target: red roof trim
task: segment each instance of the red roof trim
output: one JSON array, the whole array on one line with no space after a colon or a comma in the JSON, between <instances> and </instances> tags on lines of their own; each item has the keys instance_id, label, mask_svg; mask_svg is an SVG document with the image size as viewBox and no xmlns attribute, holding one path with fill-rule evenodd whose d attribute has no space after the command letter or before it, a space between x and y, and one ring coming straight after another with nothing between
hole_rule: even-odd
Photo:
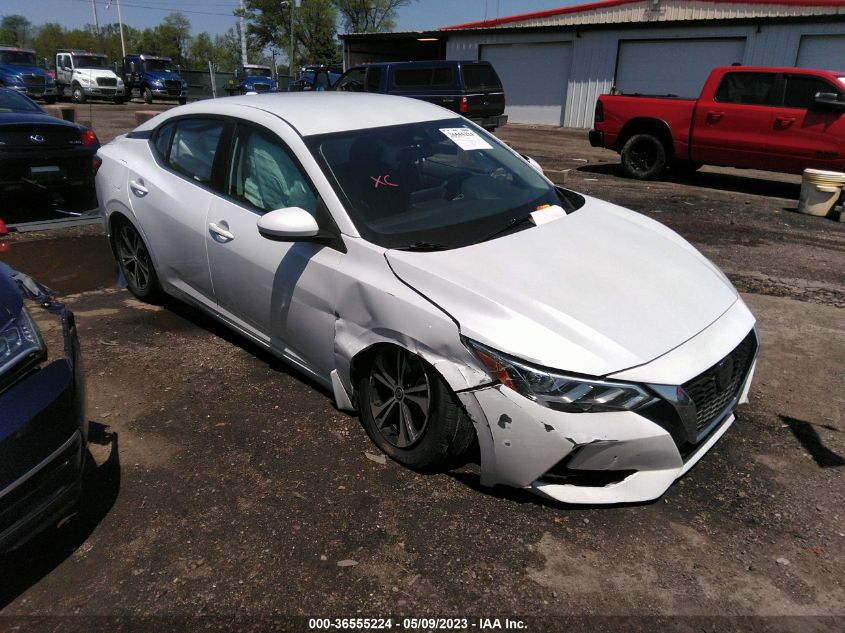
<instances>
[{"instance_id":1,"label":"red roof trim","mask_svg":"<svg viewBox=\"0 0 845 633\"><path fill-rule=\"evenodd\" d=\"M644 0L604 0L602 1L535 12L520 14L487 20L442 27L437 30L469 29L474 28L488 28L510 23L555 16L589 11L599 9L610 8L636 2L640 2ZM738 4L779 5L806 7L829 6L844 6L845 2L841 0L701 0L716 4Z\"/></svg>"}]
</instances>

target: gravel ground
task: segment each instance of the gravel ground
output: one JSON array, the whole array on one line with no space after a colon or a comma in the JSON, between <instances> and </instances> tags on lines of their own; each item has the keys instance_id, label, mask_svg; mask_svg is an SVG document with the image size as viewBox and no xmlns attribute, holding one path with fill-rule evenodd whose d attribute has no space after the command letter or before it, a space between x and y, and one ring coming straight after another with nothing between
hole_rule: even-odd
<instances>
[{"instance_id":1,"label":"gravel ground","mask_svg":"<svg viewBox=\"0 0 845 633\"><path fill-rule=\"evenodd\" d=\"M480 488L475 466L429 477L380 460L356 418L334 409L330 395L221 326L181 304L145 305L118 287L105 239L96 227L15 236L3 258L63 292L78 317L89 390L93 465L79 514L16 554L0 560L0 622L31 630L91 627L83 616L211 616L207 619L111 620L112 629L162 630L200 622L204 628L242 618L238 627L308 629L306 620L282 625L281 616L469 616L477 629L480 617L530 616L528 630L620 630L836 630L845 611L845 527L843 367L845 363L845 224L795 213L800 180L793 176L710 168L689 179L642 183L622 178L615 153L590 148L583 131L508 125L499 135L549 169L568 170L566 186L641 211L680 232L728 273L759 320L762 345L750 404L740 410L737 423L704 459L655 503L612 507L573 507L547 502L518 490ZM94 127L103 140L130 127L132 106L95 106ZM600 620L591 616L650 616L639 620ZM76 618L28 619L21 616L71 616ZM737 620L712 616L770 616Z\"/></svg>"}]
</instances>

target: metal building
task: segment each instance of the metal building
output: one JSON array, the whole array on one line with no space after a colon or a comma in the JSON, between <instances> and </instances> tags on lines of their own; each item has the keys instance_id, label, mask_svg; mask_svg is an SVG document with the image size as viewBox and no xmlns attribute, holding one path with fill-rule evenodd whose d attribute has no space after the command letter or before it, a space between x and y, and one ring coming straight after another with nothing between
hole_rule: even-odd
<instances>
[{"instance_id":1,"label":"metal building","mask_svg":"<svg viewBox=\"0 0 845 633\"><path fill-rule=\"evenodd\" d=\"M446 59L485 59L492 62L506 87L509 121L585 128L591 126L596 98L614 87L625 93L672 94L682 97L695 97L712 67L730 64L815 67L845 71L845 0L607 0L599 2L440 28L437 33L444 42ZM352 44L360 48L367 35L345 35L345 50Z\"/></svg>"}]
</instances>

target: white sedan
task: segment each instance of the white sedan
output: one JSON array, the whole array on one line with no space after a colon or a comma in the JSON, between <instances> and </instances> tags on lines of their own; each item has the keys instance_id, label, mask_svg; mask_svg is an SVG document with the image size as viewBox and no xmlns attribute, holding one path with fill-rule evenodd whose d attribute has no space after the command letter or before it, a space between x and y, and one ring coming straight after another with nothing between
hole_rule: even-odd
<instances>
[{"instance_id":1,"label":"white sedan","mask_svg":"<svg viewBox=\"0 0 845 633\"><path fill-rule=\"evenodd\" d=\"M433 471L450 467L477 442L482 484L519 486L567 503L616 503L655 499L696 463L733 423L735 407L747 399L758 346L754 318L722 272L677 234L642 215L555 186L531 163L485 131L451 112L421 101L381 95L328 92L249 96L205 101L169 110L103 147L96 185L113 247L132 294L151 301L164 292L199 307L332 390L339 409L357 410L370 439L391 458L416 470Z\"/></svg>"}]
</instances>

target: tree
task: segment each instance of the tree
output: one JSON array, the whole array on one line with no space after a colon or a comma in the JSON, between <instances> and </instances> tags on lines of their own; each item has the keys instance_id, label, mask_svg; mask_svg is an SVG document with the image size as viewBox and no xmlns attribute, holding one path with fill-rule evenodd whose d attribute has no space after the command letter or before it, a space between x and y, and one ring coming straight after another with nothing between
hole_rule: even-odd
<instances>
[{"instance_id":1,"label":"tree","mask_svg":"<svg viewBox=\"0 0 845 633\"><path fill-rule=\"evenodd\" d=\"M341 17L346 32L357 33L365 33L388 32L394 28L397 9L409 5L411 0L334 0L335 5Z\"/></svg>"},{"instance_id":2,"label":"tree","mask_svg":"<svg viewBox=\"0 0 845 633\"><path fill-rule=\"evenodd\" d=\"M260 48L272 46L286 52L290 50L291 32L291 10L294 18L294 37L296 48L294 66L305 63L336 63L340 57L338 45L335 39L337 19L337 11L332 0L303 0L300 7L292 8L292 1L287 1L283 3L278 0L247 0L245 15L248 21L248 35L254 38Z\"/></svg>"},{"instance_id":3,"label":"tree","mask_svg":"<svg viewBox=\"0 0 845 633\"><path fill-rule=\"evenodd\" d=\"M19 15L5 15L0 20L0 44L13 45L13 46L24 47L30 42L32 37L31 22L23 16Z\"/></svg>"},{"instance_id":4,"label":"tree","mask_svg":"<svg viewBox=\"0 0 845 633\"><path fill-rule=\"evenodd\" d=\"M210 60L213 64L216 70L231 72L240 64L240 41L232 27L223 35L210 36L207 32L200 33L193 41L190 48L190 67L195 70L205 70ZM249 58L256 61L259 56L259 51L252 51Z\"/></svg>"}]
</instances>

